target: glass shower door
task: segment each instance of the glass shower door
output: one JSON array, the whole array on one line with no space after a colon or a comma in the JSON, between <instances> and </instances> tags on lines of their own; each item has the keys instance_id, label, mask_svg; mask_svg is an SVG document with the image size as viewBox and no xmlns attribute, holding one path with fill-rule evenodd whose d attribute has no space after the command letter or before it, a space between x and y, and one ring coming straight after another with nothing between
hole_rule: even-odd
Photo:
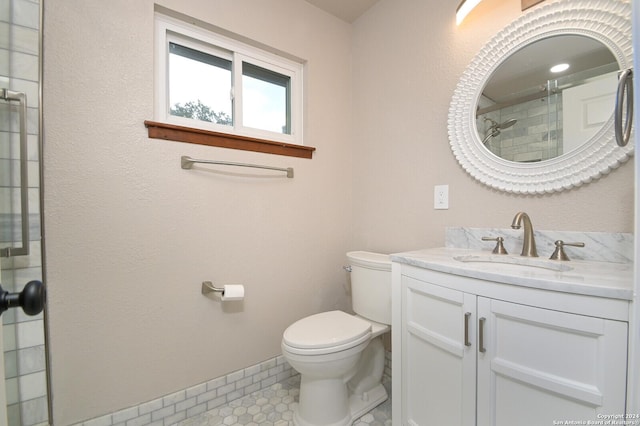
<instances>
[{"instance_id":1,"label":"glass shower door","mask_svg":"<svg viewBox=\"0 0 640 426\"><path fill-rule=\"evenodd\" d=\"M2 290L10 292L20 292L28 281L42 281L43 272L41 250L40 183L40 78L41 2L37 0L0 0L0 264L2 271ZM2 313L5 392L6 396L6 415L10 426L48 425L48 406L44 314L29 316L19 309L12 309ZM26 103L26 114L22 113L23 105L21 95Z\"/></svg>"}]
</instances>

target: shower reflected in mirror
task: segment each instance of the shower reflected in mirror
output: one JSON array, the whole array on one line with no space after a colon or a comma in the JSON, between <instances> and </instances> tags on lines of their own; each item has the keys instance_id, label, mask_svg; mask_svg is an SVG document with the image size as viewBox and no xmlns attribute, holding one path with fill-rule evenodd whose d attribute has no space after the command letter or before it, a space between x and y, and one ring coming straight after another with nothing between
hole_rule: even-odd
<instances>
[{"instance_id":1,"label":"shower reflected in mirror","mask_svg":"<svg viewBox=\"0 0 640 426\"><path fill-rule=\"evenodd\" d=\"M498 123L491 118L485 117L485 122L489 121L491 124L485 133L485 136L483 140L483 144L487 144L488 140L501 134L501 130L508 128L516 124L517 120L515 119L511 119L507 120L502 123Z\"/></svg>"}]
</instances>

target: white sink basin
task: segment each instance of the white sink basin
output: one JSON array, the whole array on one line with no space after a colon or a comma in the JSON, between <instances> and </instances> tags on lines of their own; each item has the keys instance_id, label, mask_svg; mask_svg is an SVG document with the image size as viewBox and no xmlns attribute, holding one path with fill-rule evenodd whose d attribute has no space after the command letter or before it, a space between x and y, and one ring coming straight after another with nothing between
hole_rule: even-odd
<instances>
[{"instance_id":1,"label":"white sink basin","mask_svg":"<svg viewBox=\"0 0 640 426\"><path fill-rule=\"evenodd\" d=\"M478 262L516 265L526 267L541 268L556 271L569 271L574 269L565 263L558 261L536 258L518 256L504 255L463 255L461 256L454 256L453 259L462 262Z\"/></svg>"}]
</instances>

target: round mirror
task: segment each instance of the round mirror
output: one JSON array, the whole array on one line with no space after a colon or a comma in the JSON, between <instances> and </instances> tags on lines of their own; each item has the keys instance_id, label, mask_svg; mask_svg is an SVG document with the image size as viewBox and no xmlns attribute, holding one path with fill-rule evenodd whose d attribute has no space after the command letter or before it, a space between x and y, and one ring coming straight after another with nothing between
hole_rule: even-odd
<instances>
[{"instance_id":1,"label":"round mirror","mask_svg":"<svg viewBox=\"0 0 640 426\"><path fill-rule=\"evenodd\" d=\"M628 159L634 153L631 145L620 149L613 140L613 113L619 71L632 65L631 30L631 4L626 0L616 0L594 3L588 0L560 0L530 11L498 34L481 50L463 75L453 96L449 112L449 131L451 148L460 163L474 178L497 189L519 193L539 193L559 191L573 187L600 177Z\"/></svg>"}]
</instances>

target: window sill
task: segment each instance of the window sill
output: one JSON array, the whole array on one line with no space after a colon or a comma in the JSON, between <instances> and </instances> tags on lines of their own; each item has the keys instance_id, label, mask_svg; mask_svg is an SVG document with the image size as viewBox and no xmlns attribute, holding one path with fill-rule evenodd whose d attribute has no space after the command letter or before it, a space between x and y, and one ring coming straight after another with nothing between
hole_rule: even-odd
<instances>
[{"instance_id":1,"label":"window sill","mask_svg":"<svg viewBox=\"0 0 640 426\"><path fill-rule=\"evenodd\" d=\"M144 123L148 130L148 137L152 138L227 148L303 158L311 159L315 147L304 146L242 136L228 134L200 129L181 126L145 120Z\"/></svg>"}]
</instances>

